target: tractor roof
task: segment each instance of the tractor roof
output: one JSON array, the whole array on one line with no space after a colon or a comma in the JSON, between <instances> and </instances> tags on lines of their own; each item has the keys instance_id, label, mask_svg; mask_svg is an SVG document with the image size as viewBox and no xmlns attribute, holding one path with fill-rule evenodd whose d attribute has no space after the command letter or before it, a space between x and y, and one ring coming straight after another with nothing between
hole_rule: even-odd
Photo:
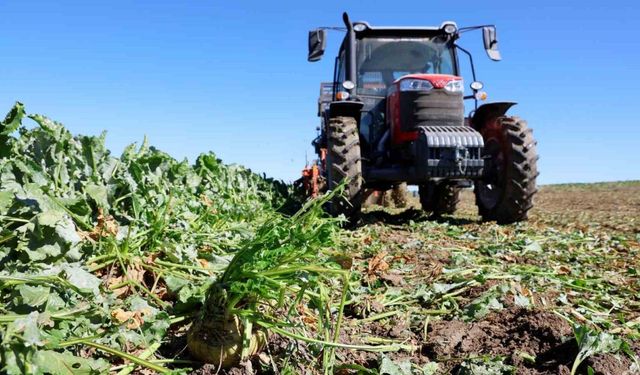
<instances>
[{"instance_id":1,"label":"tractor roof","mask_svg":"<svg viewBox=\"0 0 640 375\"><path fill-rule=\"evenodd\" d=\"M373 37L396 36L404 37L423 36L432 36L440 34L445 34L444 27L447 25L452 25L457 29L456 23L452 21L445 21L439 26L371 26L369 23L362 21L353 22L354 30L358 38Z\"/></svg>"}]
</instances>

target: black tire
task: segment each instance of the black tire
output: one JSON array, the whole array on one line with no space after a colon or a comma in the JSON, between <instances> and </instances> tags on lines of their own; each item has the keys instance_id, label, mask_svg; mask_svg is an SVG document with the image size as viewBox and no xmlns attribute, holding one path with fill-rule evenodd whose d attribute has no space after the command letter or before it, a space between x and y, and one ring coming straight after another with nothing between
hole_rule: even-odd
<instances>
[{"instance_id":1,"label":"black tire","mask_svg":"<svg viewBox=\"0 0 640 375\"><path fill-rule=\"evenodd\" d=\"M476 204L484 221L496 221L500 224L507 224L527 220L528 211L533 207L533 197L537 191L536 180L538 174L537 163L538 157L536 147L537 143L534 138L532 132L525 121L518 117L499 117L491 128L479 130L483 135L485 144L483 155L487 164L483 180L476 180L475 187Z\"/></svg>"},{"instance_id":2,"label":"black tire","mask_svg":"<svg viewBox=\"0 0 640 375\"><path fill-rule=\"evenodd\" d=\"M461 188L459 187L444 183L437 184L432 182L419 186L419 190L420 202L423 210L432 213L436 216L440 216L446 214L453 214L455 211L460 199L459 195Z\"/></svg>"},{"instance_id":3,"label":"black tire","mask_svg":"<svg viewBox=\"0 0 640 375\"><path fill-rule=\"evenodd\" d=\"M357 121L352 117L336 117L330 119L327 131L327 181L329 190L333 190L346 180L348 181L343 194L335 196L329 204L329 208L332 215L338 215L343 214L351 221L357 220L361 211L362 199L362 172L360 142Z\"/></svg>"}]
</instances>

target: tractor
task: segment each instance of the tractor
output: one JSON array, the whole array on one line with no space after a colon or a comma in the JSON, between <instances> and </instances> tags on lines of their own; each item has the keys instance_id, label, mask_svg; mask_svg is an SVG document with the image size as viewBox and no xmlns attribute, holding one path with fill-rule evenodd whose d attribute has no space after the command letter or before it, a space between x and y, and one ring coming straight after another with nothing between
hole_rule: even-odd
<instances>
[{"instance_id":1,"label":"tractor","mask_svg":"<svg viewBox=\"0 0 640 375\"><path fill-rule=\"evenodd\" d=\"M501 60L495 25L487 25L459 28L454 22L446 21L438 27L375 27L366 22L353 22L343 13L344 28L319 28L309 32L308 61L319 61L324 54L328 29L338 29L346 32L335 62L332 82L321 83L318 114L321 119L317 137L312 143L319 158L304 169L301 181L308 195L312 196L341 187L344 193L334 195L328 207L332 214L343 215L352 220L359 216L366 191L384 191L404 183L418 186L422 209L436 215L451 214L455 211L461 189L473 186L479 213L483 220L511 223L526 220L536 192L537 162L536 142L526 121L506 113L516 102L496 102L478 105L478 101L486 100L483 83L477 80L472 55L457 43L462 33L482 29L484 47L490 60ZM468 57L472 75L469 92L466 96L459 61L462 53ZM473 110L466 116L464 100L474 100Z\"/></svg>"}]
</instances>

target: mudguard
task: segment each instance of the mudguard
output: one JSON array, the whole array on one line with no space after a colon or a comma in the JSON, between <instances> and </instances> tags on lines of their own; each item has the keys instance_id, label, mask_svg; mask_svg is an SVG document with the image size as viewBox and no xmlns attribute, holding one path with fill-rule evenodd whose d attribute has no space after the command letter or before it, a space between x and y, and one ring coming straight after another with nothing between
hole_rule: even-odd
<instances>
[{"instance_id":1,"label":"mudguard","mask_svg":"<svg viewBox=\"0 0 640 375\"><path fill-rule=\"evenodd\" d=\"M471 119L471 124L474 129L479 130L489 121L498 117L504 116L509 109L518 103L512 102L495 102L481 105L474 113Z\"/></svg>"},{"instance_id":2,"label":"mudguard","mask_svg":"<svg viewBox=\"0 0 640 375\"><path fill-rule=\"evenodd\" d=\"M364 103L357 101L332 101L329 106L329 117L337 117L342 116L351 117L355 118L359 123L360 117L361 111L364 106Z\"/></svg>"}]
</instances>

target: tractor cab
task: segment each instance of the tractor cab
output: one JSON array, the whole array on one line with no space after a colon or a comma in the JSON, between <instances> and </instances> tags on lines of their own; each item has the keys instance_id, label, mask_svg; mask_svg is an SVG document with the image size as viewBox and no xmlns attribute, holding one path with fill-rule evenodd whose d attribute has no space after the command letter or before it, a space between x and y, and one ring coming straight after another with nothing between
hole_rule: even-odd
<instances>
[{"instance_id":1,"label":"tractor cab","mask_svg":"<svg viewBox=\"0 0 640 375\"><path fill-rule=\"evenodd\" d=\"M444 30L444 26L437 28L413 28L373 27L365 22L355 22L353 26L353 35L346 34L335 62L334 87L334 101L347 100L358 100L364 104L360 114L360 130L361 138L366 153L375 153L378 144L392 124L387 117L387 97L395 88L399 80L410 75L450 75L457 76L458 71L453 34L447 34ZM404 138L396 131L390 135L391 145L402 143ZM446 23L455 26L454 23Z\"/></svg>"},{"instance_id":2,"label":"tractor cab","mask_svg":"<svg viewBox=\"0 0 640 375\"><path fill-rule=\"evenodd\" d=\"M362 101L364 105L361 115L360 129L362 138L369 145L376 145L384 135L393 121L385 117L387 110L387 98L395 92L398 81L408 76L418 77L422 75L458 75L453 51L448 45L447 38L441 35L400 38L390 35L367 36L361 34L361 39L357 39L356 68L357 75L354 95ZM390 140L392 145L402 142L402 138L398 132L392 132ZM337 81L337 88L341 87L343 82Z\"/></svg>"},{"instance_id":3,"label":"tractor cab","mask_svg":"<svg viewBox=\"0 0 640 375\"><path fill-rule=\"evenodd\" d=\"M508 154L506 127L494 123L508 120L504 113L515 103L490 103L478 107L478 101L487 96L481 91L483 84L477 81L471 55L456 42L463 32L482 29L485 49L490 59L500 61L495 27L491 25L460 28L453 22L447 21L436 27L374 27L365 22L351 22L346 12L343 16L345 35L336 58L332 83L322 83L318 114L322 118L319 136L313 143L321 160L316 164L322 166L319 175L330 190L346 180L348 187L346 202L332 204L336 213L350 214L358 211L363 189L385 190L401 183L420 185L422 206L435 213L450 213L451 202L440 204L444 200L456 202L459 188L476 183L476 190L487 196L479 198L487 217L495 217L504 222L521 220L526 214L535 184L535 177L526 181L534 186L525 190L526 198L508 196L509 184L505 170L522 166L503 165L512 161ZM327 30L337 28L320 28L309 32L309 61L318 61L325 52ZM460 52L468 56L471 67L471 95L464 95L464 81L460 73L458 56ZM476 109L470 118L464 118L464 99L474 100ZM517 212L504 213L503 201L519 207ZM535 161L527 160L528 169L535 169Z\"/></svg>"}]
</instances>

